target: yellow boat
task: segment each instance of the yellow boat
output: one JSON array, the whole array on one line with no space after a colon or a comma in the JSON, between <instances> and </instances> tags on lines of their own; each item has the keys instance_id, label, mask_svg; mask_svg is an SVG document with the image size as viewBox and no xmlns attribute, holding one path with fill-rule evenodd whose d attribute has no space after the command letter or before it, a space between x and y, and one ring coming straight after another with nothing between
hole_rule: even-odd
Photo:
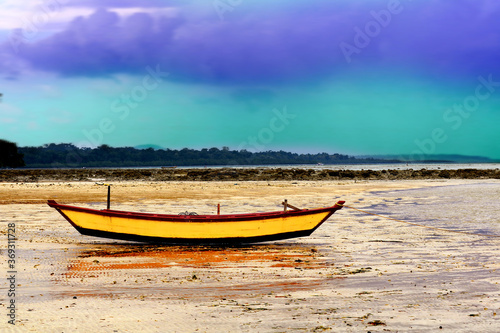
<instances>
[{"instance_id":1,"label":"yellow boat","mask_svg":"<svg viewBox=\"0 0 500 333\"><path fill-rule=\"evenodd\" d=\"M48 205L56 210L76 229L82 234L86 235L116 239L160 243L185 244L233 244L250 243L285 239L310 235L336 211L342 208L344 201L338 201L334 206L314 209L299 209L283 201L285 209L282 211L259 213L219 215L176 215L132 212L112 210L108 208L100 210L60 204L53 200L49 200Z\"/></svg>"}]
</instances>

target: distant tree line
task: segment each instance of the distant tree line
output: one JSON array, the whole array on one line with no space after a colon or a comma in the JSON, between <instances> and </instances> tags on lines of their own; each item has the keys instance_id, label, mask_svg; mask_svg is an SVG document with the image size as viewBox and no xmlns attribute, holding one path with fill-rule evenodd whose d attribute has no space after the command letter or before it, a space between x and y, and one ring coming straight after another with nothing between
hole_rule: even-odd
<instances>
[{"instance_id":1,"label":"distant tree line","mask_svg":"<svg viewBox=\"0 0 500 333\"><path fill-rule=\"evenodd\" d=\"M96 148L80 148L68 143L56 144L52 143L37 147L20 147L18 152L24 156L24 161L27 167L45 168L56 167L62 168L67 167L119 167L182 166L253 165L313 164L319 164L387 163L391 162L385 159L359 158L341 154L329 154L325 153L313 154L300 154L282 151L250 152L246 150L231 150L227 147L219 148L206 148L199 150L185 148L180 150L168 149L139 149L131 147L111 147L107 145L102 145Z\"/></svg>"}]
</instances>

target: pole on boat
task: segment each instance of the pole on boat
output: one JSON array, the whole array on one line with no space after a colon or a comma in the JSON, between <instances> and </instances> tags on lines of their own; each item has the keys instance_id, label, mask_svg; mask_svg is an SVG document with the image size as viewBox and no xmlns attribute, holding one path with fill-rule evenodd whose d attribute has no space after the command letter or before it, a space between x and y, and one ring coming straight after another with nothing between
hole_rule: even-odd
<instances>
[{"instance_id":1,"label":"pole on boat","mask_svg":"<svg viewBox=\"0 0 500 333\"><path fill-rule=\"evenodd\" d=\"M107 200L107 210L110 210L110 186L108 183L108 187Z\"/></svg>"},{"instance_id":2,"label":"pole on boat","mask_svg":"<svg viewBox=\"0 0 500 333\"><path fill-rule=\"evenodd\" d=\"M288 211L287 210L288 205L287 200L288 199L284 199L283 206L284 204L284 212Z\"/></svg>"},{"instance_id":3,"label":"pole on boat","mask_svg":"<svg viewBox=\"0 0 500 333\"><path fill-rule=\"evenodd\" d=\"M110 189L111 185L106 183L94 183L97 185L106 186L108 187L107 200L107 210L110 210Z\"/></svg>"},{"instance_id":4,"label":"pole on boat","mask_svg":"<svg viewBox=\"0 0 500 333\"><path fill-rule=\"evenodd\" d=\"M217 208L217 215L220 215L220 203L218 203Z\"/></svg>"}]
</instances>

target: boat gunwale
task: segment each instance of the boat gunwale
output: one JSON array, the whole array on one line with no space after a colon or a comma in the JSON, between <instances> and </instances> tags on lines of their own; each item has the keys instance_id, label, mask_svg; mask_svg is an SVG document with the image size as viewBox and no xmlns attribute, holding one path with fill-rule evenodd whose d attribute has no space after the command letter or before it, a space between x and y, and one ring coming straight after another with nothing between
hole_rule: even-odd
<instances>
[{"instance_id":1,"label":"boat gunwale","mask_svg":"<svg viewBox=\"0 0 500 333\"><path fill-rule=\"evenodd\" d=\"M55 200L48 200L49 206L58 210L67 210L80 212L97 215L121 218L144 220L166 221L177 222L225 222L246 221L272 219L283 217L283 218L296 216L309 215L327 212L333 213L342 208L344 201L338 201L334 206L311 209L292 210L282 211L264 212L236 214L212 215L177 215L169 214L147 213L104 209L100 210L91 208L81 207L57 203Z\"/></svg>"}]
</instances>

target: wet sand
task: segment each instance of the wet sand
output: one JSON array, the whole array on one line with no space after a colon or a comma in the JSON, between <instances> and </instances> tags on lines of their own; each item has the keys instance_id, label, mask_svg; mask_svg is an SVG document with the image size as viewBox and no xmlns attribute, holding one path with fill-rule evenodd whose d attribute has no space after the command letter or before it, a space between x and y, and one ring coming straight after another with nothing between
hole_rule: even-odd
<instances>
[{"instance_id":1,"label":"wet sand","mask_svg":"<svg viewBox=\"0 0 500 333\"><path fill-rule=\"evenodd\" d=\"M46 179L42 182L0 183L1 255L7 259L7 223L16 223L16 326L7 324L7 280L2 278L0 331L13 332L302 332L421 332L438 331L461 332L497 332L500 325L500 249L499 238L450 233L413 226L357 212L346 207L336 213L309 237L242 247L161 246L109 240L80 235L55 211L45 204L47 199L90 207L105 208L106 188L95 184L97 180L65 182ZM282 199L298 207L311 208L329 205L338 200L346 200L346 204L365 210L382 203L389 208L414 204L415 199L408 195L394 196L395 190L444 187L466 184L500 184L496 179L478 180L454 179L450 180L286 181L114 181L112 188L112 209L175 213L193 210L200 214L214 214L219 202L222 213L279 210ZM7 272L6 260L2 260L2 271Z\"/></svg>"}]
</instances>

